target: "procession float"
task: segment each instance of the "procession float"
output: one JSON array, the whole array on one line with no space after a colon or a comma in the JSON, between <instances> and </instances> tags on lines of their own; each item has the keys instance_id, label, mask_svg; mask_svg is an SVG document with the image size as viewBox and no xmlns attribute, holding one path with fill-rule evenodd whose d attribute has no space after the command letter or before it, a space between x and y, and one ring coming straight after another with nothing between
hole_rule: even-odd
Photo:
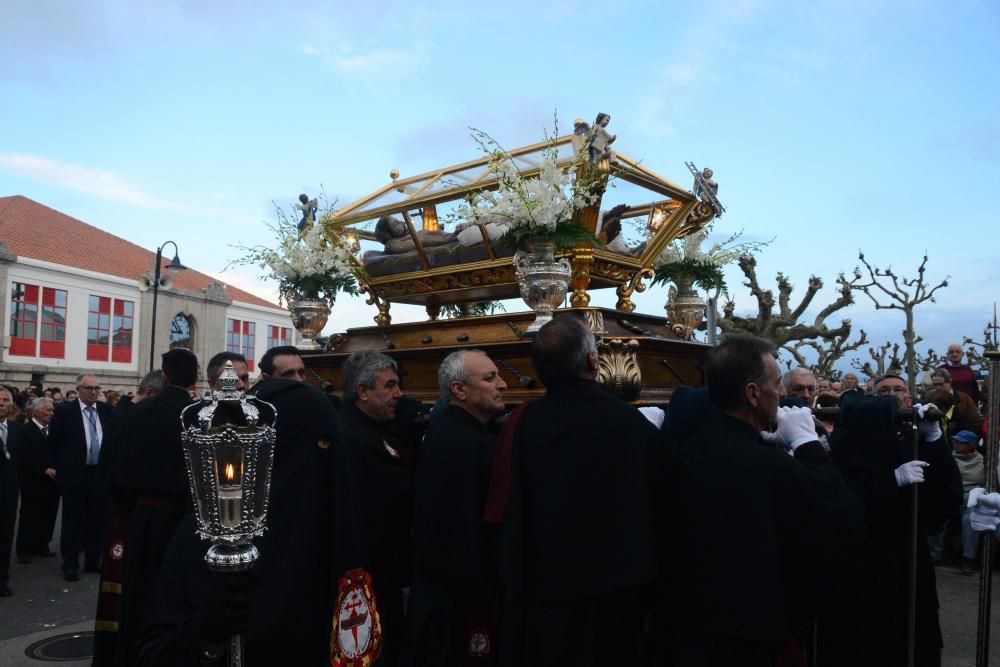
<instances>
[{"instance_id":1,"label":"procession float","mask_svg":"<svg viewBox=\"0 0 1000 667\"><path fill-rule=\"evenodd\" d=\"M442 358L458 348L478 348L491 355L507 384L506 399L511 406L545 393L530 364L531 335L555 313L581 317L596 334L600 356L599 382L610 392L639 404L666 404L676 386L703 384L702 360L709 345L695 340L706 306L692 284L708 287L698 270L722 278L711 258L684 256L684 242L705 240L706 227L724 212L711 171L684 163L694 180L690 190L660 175L641 161L611 147L616 138L606 130L611 117L599 113L593 126L577 119L573 132L507 151L484 132L472 131L482 157L412 176L390 172L391 181L359 200L321 214L316 201L301 196L298 241L336 256L327 265L328 295L338 288L364 295L373 310L373 325L317 337L328 321L332 301L314 289L302 290L302 275L282 281L307 367L316 383L341 389L340 366L353 351L382 350L398 362L406 394L427 403L438 397L436 373ZM637 312L632 297L655 281L671 283L666 317ZM416 304L426 309L426 321L393 324L392 304ZM592 292L613 289L617 300L613 308L592 305ZM496 303L520 297L529 308L520 312L497 312Z\"/></svg>"}]
</instances>

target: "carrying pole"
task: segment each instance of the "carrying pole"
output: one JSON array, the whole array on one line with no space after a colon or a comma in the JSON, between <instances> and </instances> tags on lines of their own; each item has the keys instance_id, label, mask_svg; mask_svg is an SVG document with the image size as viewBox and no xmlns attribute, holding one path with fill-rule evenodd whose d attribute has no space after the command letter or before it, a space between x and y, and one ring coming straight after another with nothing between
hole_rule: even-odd
<instances>
[{"instance_id":1,"label":"carrying pole","mask_svg":"<svg viewBox=\"0 0 1000 667\"><path fill-rule=\"evenodd\" d=\"M988 420L987 439L985 445L985 489L988 494L997 491L997 457L1000 417L1000 352L997 348L996 331L996 313L994 316L992 347L984 353L989 363L989 391L987 412ZM976 667L989 667L989 647L992 581L993 533L987 532L980 535L983 542L978 607L978 618L976 642Z\"/></svg>"},{"instance_id":2,"label":"carrying pole","mask_svg":"<svg viewBox=\"0 0 1000 667\"><path fill-rule=\"evenodd\" d=\"M915 667L916 618L917 562L918 531L919 527L918 514L918 496L919 484L911 484L912 502L912 511L909 546L909 572L908 591L909 595L907 645L907 667ZM912 423L912 460L919 460L919 438L918 418L915 414Z\"/></svg>"}]
</instances>

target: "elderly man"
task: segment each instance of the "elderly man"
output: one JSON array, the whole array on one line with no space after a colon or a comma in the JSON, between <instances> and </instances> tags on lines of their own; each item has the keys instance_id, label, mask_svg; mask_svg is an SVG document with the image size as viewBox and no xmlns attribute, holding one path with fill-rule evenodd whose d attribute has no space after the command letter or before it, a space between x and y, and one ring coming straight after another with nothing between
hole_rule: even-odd
<instances>
[{"instance_id":1,"label":"elderly man","mask_svg":"<svg viewBox=\"0 0 1000 667\"><path fill-rule=\"evenodd\" d=\"M413 585L409 599L406 663L415 666L460 667L470 656L481 659L493 654L495 643L495 566L482 517L497 439L489 429L490 421L504 410L504 383L496 366L484 352L477 350L460 350L447 355L438 370L438 382L442 400L448 404L435 419L423 444L414 482L414 564Z\"/></svg>"},{"instance_id":2,"label":"elderly man","mask_svg":"<svg viewBox=\"0 0 1000 667\"><path fill-rule=\"evenodd\" d=\"M305 381L305 367L298 349L293 346L276 346L266 351L260 360L259 365L262 380L270 378L283 378L303 382Z\"/></svg>"},{"instance_id":3,"label":"elderly man","mask_svg":"<svg viewBox=\"0 0 1000 667\"><path fill-rule=\"evenodd\" d=\"M946 363L938 367L938 370L947 370L951 377L951 384L955 390L967 394L977 405L982 401L982 397L975 371L969 366L961 363L964 354L961 345L954 343L948 346L946 354Z\"/></svg>"},{"instance_id":4,"label":"elderly man","mask_svg":"<svg viewBox=\"0 0 1000 667\"><path fill-rule=\"evenodd\" d=\"M787 372L784 376L782 380L787 397L793 397L802 399L805 403L807 407L813 407L817 395L818 385L816 379L810 370L802 367L798 367Z\"/></svg>"},{"instance_id":5,"label":"elderly man","mask_svg":"<svg viewBox=\"0 0 1000 667\"><path fill-rule=\"evenodd\" d=\"M71 582L79 581L79 556L83 551L85 571L100 573L107 509L104 496L98 493L96 481L101 448L105 434L109 433L113 411L111 406L98 400L101 388L95 376L87 373L77 376L78 400L61 404L54 412L50 428L49 444L53 451L58 482L62 496L62 517L60 539L64 580Z\"/></svg>"},{"instance_id":6,"label":"elderly man","mask_svg":"<svg viewBox=\"0 0 1000 667\"><path fill-rule=\"evenodd\" d=\"M59 495L54 464L48 445L48 430L54 409L53 398L35 398L29 405L31 419L23 427L22 445L18 453L18 475L21 494L20 518L17 534L16 551L19 562L26 563L34 556L51 557L57 555L49 549L59 504Z\"/></svg>"},{"instance_id":7,"label":"elderly man","mask_svg":"<svg viewBox=\"0 0 1000 667\"><path fill-rule=\"evenodd\" d=\"M712 411L703 417L695 433L677 445L671 506L676 518L671 535L674 553L669 590L677 624L674 665L679 667L770 666L802 654L803 639L824 606L835 583L835 568L848 548L844 540L860 531L861 511L817 437L811 412L808 408L778 408L780 375L772 343L751 336L729 335L707 356L706 378Z\"/></svg>"},{"instance_id":8,"label":"elderly man","mask_svg":"<svg viewBox=\"0 0 1000 667\"><path fill-rule=\"evenodd\" d=\"M843 403L839 426L830 439L831 453L845 479L864 504L866 542L856 555L865 554L855 587L859 598L851 615L858 621L854 632L845 630L844 635L860 639L860 652L873 664L900 666L906 664L908 629L910 573L905 565L912 556L911 527L915 484L919 527L917 541L915 665L940 666L942 644L935 579L926 536L958 510L962 497L961 479L946 438L936 420L917 419L920 435L914 452L912 428L896 419L896 409L911 407L912 400L905 381L897 375L885 375L875 382L876 398L863 398ZM919 414L925 410L916 405Z\"/></svg>"},{"instance_id":9,"label":"elderly man","mask_svg":"<svg viewBox=\"0 0 1000 667\"><path fill-rule=\"evenodd\" d=\"M979 412L974 400L967 394L954 388L953 379L950 372L941 367L931 372L930 377L934 390L942 390L950 393L954 401L954 405L947 410L944 418L946 435L951 436L966 430L978 433L982 425L983 419Z\"/></svg>"},{"instance_id":10,"label":"elderly man","mask_svg":"<svg viewBox=\"0 0 1000 667\"><path fill-rule=\"evenodd\" d=\"M404 440L393 428L397 402L402 397L396 361L377 351L360 351L352 354L342 364L343 404L340 413L341 440L355 462L361 514L367 534L373 584L382 619L384 645L381 665L396 666L405 631L402 589L408 585L411 564L410 537L412 522L412 477L411 464L412 444Z\"/></svg>"},{"instance_id":11,"label":"elderly man","mask_svg":"<svg viewBox=\"0 0 1000 667\"><path fill-rule=\"evenodd\" d=\"M10 561L15 521L18 504L18 470L16 453L18 452L23 435L19 425L7 420L13 404L13 394L7 389L0 386L0 597L8 597L13 594L8 585Z\"/></svg>"},{"instance_id":12,"label":"elderly man","mask_svg":"<svg viewBox=\"0 0 1000 667\"><path fill-rule=\"evenodd\" d=\"M634 407L604 391L596 381L599 365L594 333L574 314L561 314L541 328L532 342L532 364L546 388L545 396L523 408L513 439L510 491L503 522L500 573L508 597L499 660L504 665L639 665L642 657L645 600L657 578L654 517L657 511L654 457L660 442L658 431Z\"/></svg>"}]
</instances>

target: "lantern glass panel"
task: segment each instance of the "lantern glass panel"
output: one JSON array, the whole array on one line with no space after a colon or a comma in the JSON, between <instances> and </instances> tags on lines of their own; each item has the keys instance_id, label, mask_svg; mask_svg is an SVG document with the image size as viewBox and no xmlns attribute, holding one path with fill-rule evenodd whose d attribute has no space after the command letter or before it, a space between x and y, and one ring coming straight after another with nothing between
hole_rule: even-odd
<instances>
[{"instance_id":1,"label":"lantern glass panel","mask_svg":"<svg viewBox=\"0 0 1000 667\"><path fill-rule=\"evenodd\" d=\"M214 473L217 489L220 523L223 528L234 529L239 527L241 522L243 501L243 478L245 471L245 463L242 449L238 444L217 446L215 450L215 468Z\"/></svg>"}]
</instances>

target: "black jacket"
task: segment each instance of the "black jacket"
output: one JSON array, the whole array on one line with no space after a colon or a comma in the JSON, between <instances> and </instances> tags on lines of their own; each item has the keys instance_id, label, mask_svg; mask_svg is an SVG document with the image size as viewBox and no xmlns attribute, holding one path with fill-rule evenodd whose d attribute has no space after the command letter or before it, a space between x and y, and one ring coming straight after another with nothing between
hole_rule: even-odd
<instances>
[{"instance_id":1,"label":"black jacket","mask_svg":"<svg viewBox=\"0 0 1000 667\"><path fill-rule=\"evenodd\" d=\"M80 399L72 401L64 402L55 409L49 430L49 445L53 453L59 485L74 488L82 488L85 483L85 472L87 452L87 442ZM113 408L105 403L98 400L95 404L102 431L102 441L110 435Z\"/></svg>"},{"instance_id":2,"label":"black jacket","mask_svg":"<svg viewBox=\"0 0 1000 667\"><path fill-rule=\"evenodd\" d=\"M45 474L45 470L55 467L48 444L47 436L38 428L34 421L29 421L21 430L22 435L18 453L19 482L22 496L43 497L49 495L58 490L56 481Z\"/></svg>"}]
</instances>

